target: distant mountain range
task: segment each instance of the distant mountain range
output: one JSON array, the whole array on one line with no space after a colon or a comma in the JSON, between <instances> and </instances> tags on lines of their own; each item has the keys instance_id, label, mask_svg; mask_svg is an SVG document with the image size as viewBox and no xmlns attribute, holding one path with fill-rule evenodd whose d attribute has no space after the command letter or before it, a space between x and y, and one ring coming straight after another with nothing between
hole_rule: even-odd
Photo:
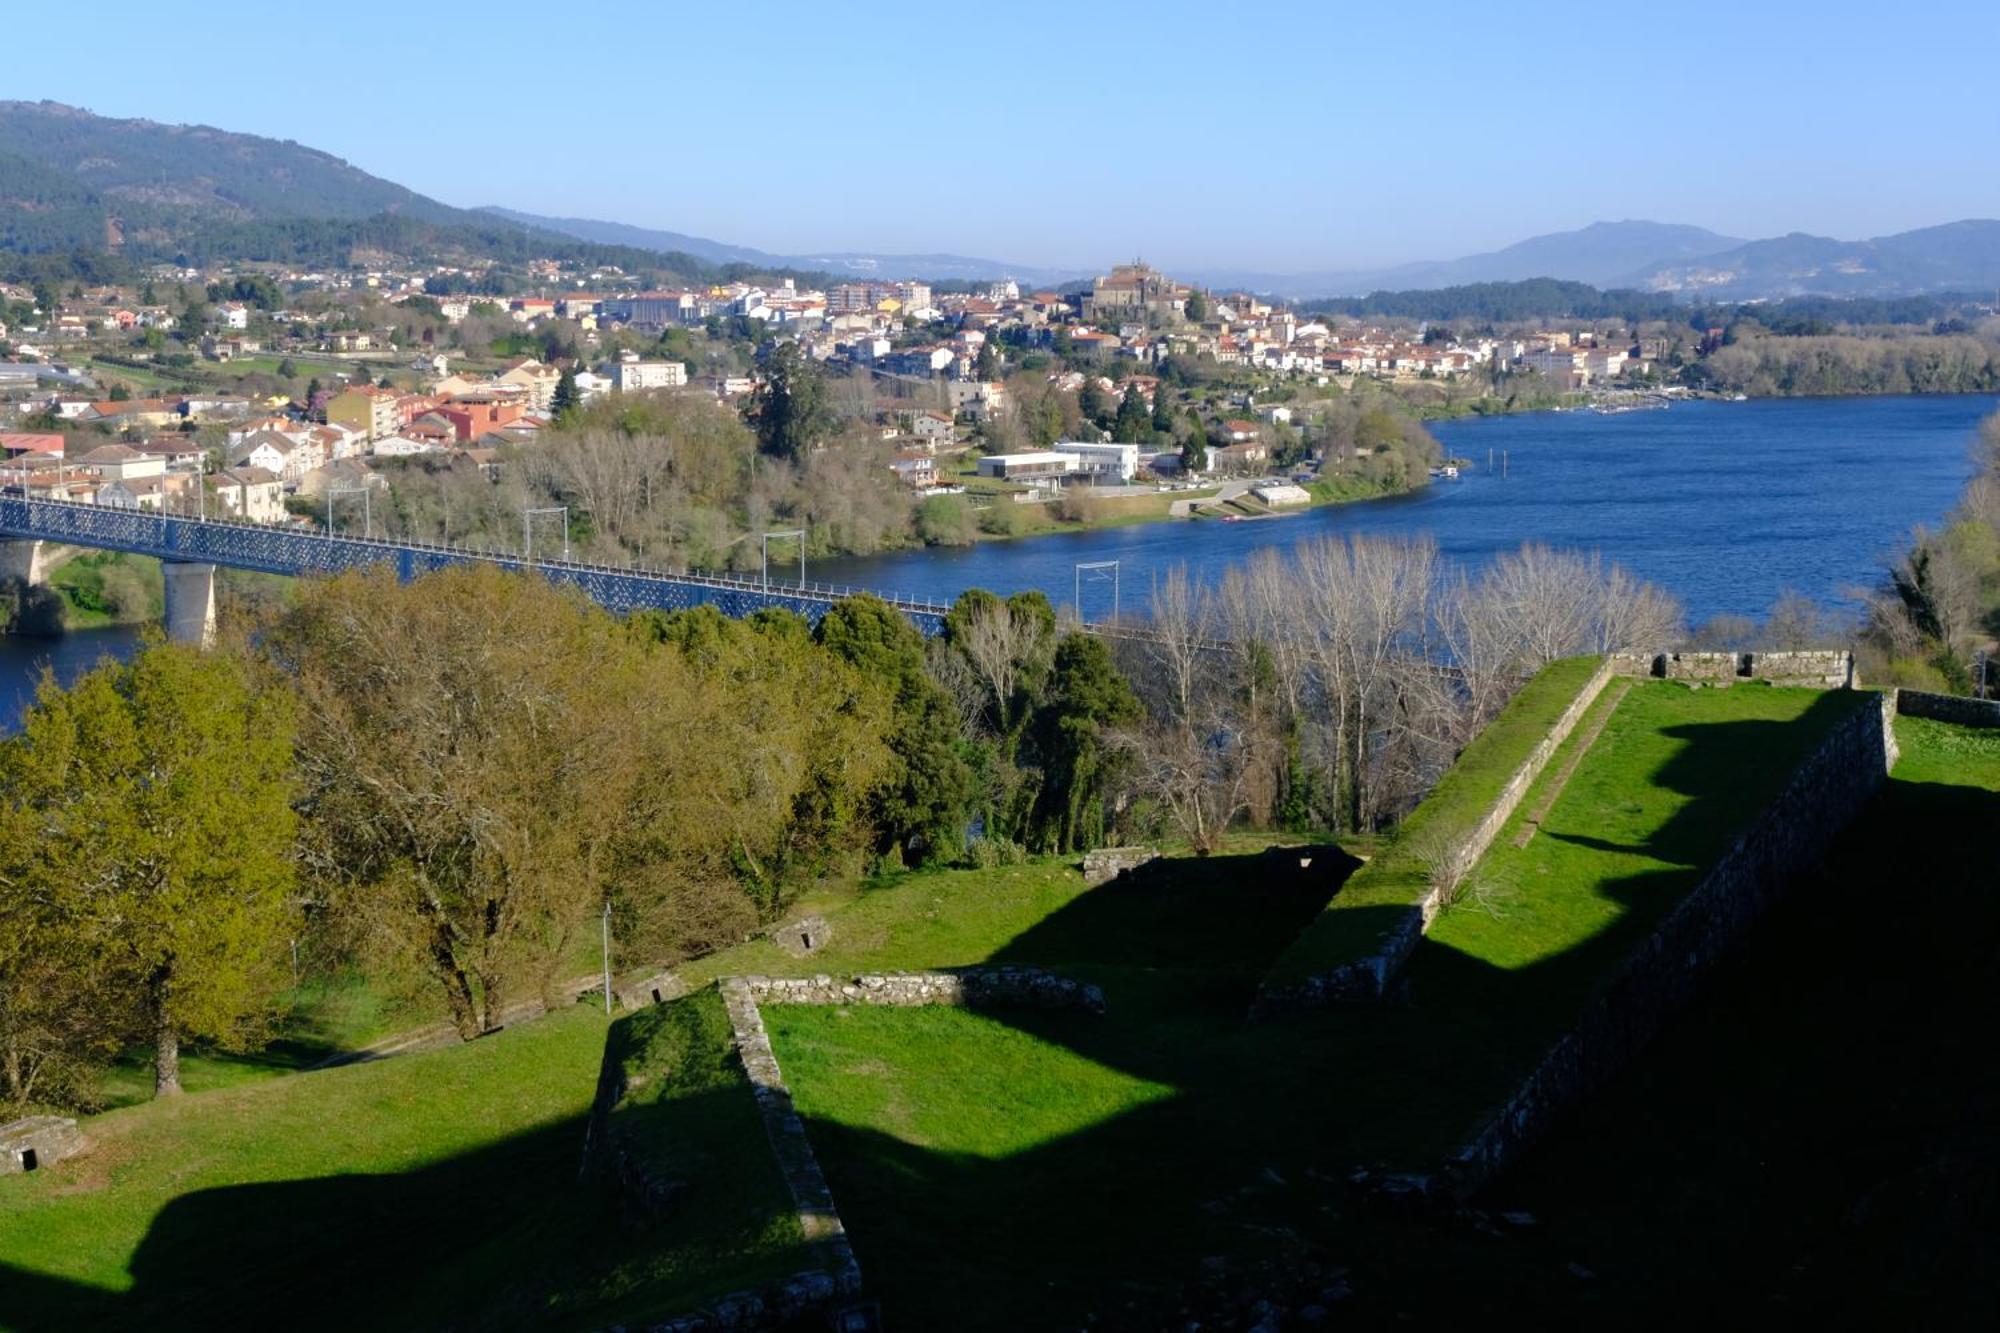
<instances>
[{"instance_id":1,"label":"distant mountain range","mask_svg":"<svg viewBox=\"0 0 2000 1333\"><path fill-rule=\"evenodd\" d=\"M1221 270L1202 274L1201 280L1218 287L1241 288L1291 298L1365 295L1378 291L1424 290L1481 283L1517 281L1541 277L1583 282L1600 288L1616 286L1641 269L1729 250L1745 242L1694 226L1639 221L1598 222L1578 230L1534 237L1497 251L1442 261L1419 261L1385 268L1284 274Z\"/></svg>"},{"instance_id":2,"label":"distant mountain range","mask_svg":"<svg viewBox=\"0 0 2000 1333\"><path fill-rule=\"evenodd\" d=\"M545 216L489 205L475 211L528 226L601 243L683 252L717 264L744 263L765 267L803 269L860 278L949 280L987 282L1011 278L1025 286L1053 286L1093 276L1094 269L1063 270L948 254L890 254L870 252L826 252L814 254L781 255L676 232L646 228L602 220Z\"/></svg>"},{"instance_id":3,"label":"distant mountain range","mask_svg":"<svg viewBox=\"0 0 2000 1333\"><path fill-rule=\"evenodd\" d=\"M1861 241L1844 241L1801 233L1746 243L1708 255L1649 264L1633 272L1621 285L1714 300L1747 300L1799 295L1889 297L1941 291L1988 291L2000 285L2000 220L1967 220Z\"/></svg>"},{"instance_id":4,"label":"distant mountain range","mask_svg":"<svg viewBox=\"0 0 2000 1333\"><path fill-rule=\"evenodd\" d=\"M956 255L835 252L781 255L692 235L600 220L547 216L496 207L457 209L300 144L199 126L107 118L57 103L0 101L0 253L57 254L111 250L142 257L273 259L315 264L383 255L516 261L534 256L579 257L692 276L704 266L735 264L841 275L982 282L1010 277L1035 287L1067 285L1101 270L1055 268ZM1290 273L1199 267L1175 275L1215 288L1244 289L1293 300L1549 278L1722 302L1810 295L1885 297L2000 288L2000 221L1968 220L1856 242L1800 234L1748 241L1693 226L1626 220L1532 238L1490 253L1379 268Z\"/></svg>"}]
</instances>

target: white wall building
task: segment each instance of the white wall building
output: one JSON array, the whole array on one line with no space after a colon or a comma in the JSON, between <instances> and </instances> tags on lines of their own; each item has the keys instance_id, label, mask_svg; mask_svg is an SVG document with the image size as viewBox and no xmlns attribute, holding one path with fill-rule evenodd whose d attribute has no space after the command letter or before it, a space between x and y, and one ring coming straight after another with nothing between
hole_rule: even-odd
<instances>
[{"instance_id":1,"label":"white wall building","mask_svg":"<svg viewBox=\"0 0 2000 1333\"><path fill-rule=\"evenodd\" d=\"M687 383L686 365L680 361L634 362L619 361L609 368L611 384L619 392L629 392L682 387Z\"/></svg>"},{"instance_id":2,"label":"white wall building","mask_svg":"<svg viewBox=\"0 0 2000 1333\"><path fill-rule=\"evenodd\" d=\"M1059 440L1054 448L1058 451L1075 456L1078 461L1077 472L1096 481L1125 483L1132 481L1137 474L1139 445L1130 443L1090 443Z\"/></svg>"}]
</instances>

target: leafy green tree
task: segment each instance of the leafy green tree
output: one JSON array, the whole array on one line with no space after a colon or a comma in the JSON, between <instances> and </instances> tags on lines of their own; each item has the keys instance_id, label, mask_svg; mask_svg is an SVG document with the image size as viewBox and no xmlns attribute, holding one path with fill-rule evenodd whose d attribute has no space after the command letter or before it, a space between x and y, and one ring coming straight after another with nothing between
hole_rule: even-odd
<instances>
[{"instance_id":1,"label":"leafy green tree","mask_svg":"<svg viewBox=\"0 0 2000 1333\"><path fill-rule=\"evenodd\" d=\"M1128 680L1118 671L1104 642L1092 634L1070 633L1056 647L1044 699L1029 731L1042 779L1029 823L1029 843L1043 850L1063 853L1088 849L1104 842L1108 799L1117 784L1121 762L1109 730L1142 717L1142 705Z\"/></svg>"},{"instance_id":2,"label":"leafy green tree","mask_svg":"<svg viewBox=\"0 0 2000 1333\"><path fill-rule=\"evenodd\" d=\"M1199 289L1191 290L1184 306L1184 314L1187 320L1194 323L1203 323L1210 317L1211 309L1207 295Z\"/></svg>"},{"instance_id":3,"label":"leafy green tree","mask_svg":"<svg viewBox=\"0 0 2000 1333\"><path fill-rule=\"evenodd\" d=\"M767 454L796 460L806 457L834 428L834 416L819 367L791 341L776 345L765 362L764 382L751 404L761 449Z\"/></svg>"},{"instance_id":4,"label":"leafy green tree","mask_svg":"<svg viewBox=\"0 0 2000 1333\"><path fill-rule=\"evenodd\" d=\"M295 378L297 373L296 364L288 357L282 358L276 369L278 376L287 380Z\"/></svg>"},{"instance_id":5,"label":"leafy green tree","mask_svg":"<svg viewBox=\"0 0 2000 1333\"><path fill-rule=\"evenodd\" d=\"M951 699L926 671L924 640L908 619L877 597L862 594L839 602L824 615L816 632L820 643L869 679L894 683L894 720L888 739L895 762L873 800L881 852L896 848L908 862L917 862L957 853L975 796L974 775L962 752L957 718Z\"/></svg>"},{"instance_id":6,"label":"leafy green tree","mask_svg":"<svg viewBox=\"0 0 2000 1333\"><path fill-rule=\"evenodd\" d=\"M1093 373L1087 373L1078 394L1078 405L1083 418L1094 425L1106 426L1111 422L1114 409L1097 376Z\"/></svg>"},{"instance_id":7,"label":"leafy green tree","mask_svg":"<svg viewBox=\"0 0 2000 1333\"><path fill-rule=\"evenodd\" d=\"M1112 427L1113 440L1126 443L1143 443L1150 439L1152 428L1151 417L1136 388L1128 386L1121 398Z\"/></svg>"},{"instance_id":8,"label":"leafy green tree","mask_svg":"<svg viewBox=\"0 0 2000 1333\"><path fill-rule=\"evenodd\" d=\"M997 378L1000 370L1000 361L991 338L981 345L975 361L975 376L982 381L991 381Z\"/></svg>"},{"instance_id":9,"label":"leafy green tree","mask_svg":"<svg viewBox=\"0 0 2000 1333\"><path fill-rule=\"evenodd\" d=\"M555 420L560 423L582 403L573 366L566 366L562 371L552 398L551 409Z\"/></svg>"},{"instance_id":10,"label":"leafy green tree","mask_svg":"<svg viewBox=\"0 0 2000 1333\"><path fill-rule=\"evenodd\" d=\"M113 383L108 393L109 401L129 401L132 396L130 388L123 382Z\"/></svg>"},{"instance_id":11,"label":"leafy green tree","mask_svg":"<svg viewBox=\"0 0 2000 1333\"><path fill-rule=\"evenodd\" d=\"M46 677L7 765L13 801L33 812L39 833L38 868L71 928L82 931L101 972L113 972L136 1007L137 1025L154 1044L155 1095L179 1093L179 1045L189 1036L239 1048L266 1033L274 997L286 982L285 942L294 936L294 695L241 654L154 641L127 663L102 666L63 690Z\"/></svg>"},{"instance_id":12,"label":"leafy green tree","mask_svg":"<svg viewBox=\"0 0 2000 1333\"><path fill-rule=\"evenodd\" d=\"M1171 435L1174 429L1176 419L1173 405L1173 395L1169 390L1166 382L1163 378L1155 387L1151 407L1151 424L1156 435Z\"/></svg>"}]
</instances>

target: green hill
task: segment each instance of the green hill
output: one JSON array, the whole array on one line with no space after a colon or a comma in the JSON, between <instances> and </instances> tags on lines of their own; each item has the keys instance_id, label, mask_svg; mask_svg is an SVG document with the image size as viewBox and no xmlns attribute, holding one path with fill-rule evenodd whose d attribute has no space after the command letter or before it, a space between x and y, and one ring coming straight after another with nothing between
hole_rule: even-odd
<instances>
[{"instance_id":1,"label":"green hill","mask_svg":"<svg viewBox=\"0 0 2000 1333\"><path fill-rule=\"evenodd\" d=\"M695 278L711 270L694 256L585 241L482 212L455 208L368 173L330 154L289 141L196 126L102 117L58 102L0 101L0 252L22 257L112 253L136 261L263 261L333 267L385 257L452 262L518 262L537 257L616 265L630 272Z\"/></svg>"}]
</instances>

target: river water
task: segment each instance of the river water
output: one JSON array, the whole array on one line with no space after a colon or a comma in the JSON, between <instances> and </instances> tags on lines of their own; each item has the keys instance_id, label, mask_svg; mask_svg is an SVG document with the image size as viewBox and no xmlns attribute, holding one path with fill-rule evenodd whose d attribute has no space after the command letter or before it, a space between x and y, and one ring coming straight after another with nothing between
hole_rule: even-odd
<instances>
[{"instance_id":1,"label":"river water","mask_svg":"<svg viewBox=\"0 0 2000 1333\"><path fill-rule=\"evenodd\" d=\"M1449 557L1475 563L1529 540L1594 551L1669 589L1696 622L1720 613L1759 615L1789 588L1833 608L1848 605L1854 589L1874 584L1917 524L1934 523L1951 507L1971 470L1970 444L1978 421L1997 406L1990 395L1693 402L1619 415L1535 414L1436 423L1433 429L1450 453L1474 461L1458 482L1440 481L1411 496L1320 509L1268 522L1181 521L821 562L810 571L814 579L946 601L975 585L1003 593L1039 588L1060 604L1071 601L1079 563L1116 560L1122 606L1142 609L1153 576L1180 563L1207 580L1259 547L1331 533L1432 536ZM48 641L0 637L0 727L11 728L47 663L66 681L108 653L128 654L138 632L114 627ZM1085 573L1082 602L1093 619L1110 611L1113 589L1107 570Z\"/></svg>"},{"instance_id":2,"label":"river water","mask_svg":"<svg viewBox=\"0 0 2000 1333\"><path fill-rule=\"evenodd\" d=\"M123 658L130 655L139 639L140 629L132 625L75 631L55 640L0 634L0 732L11 732L34 695L45 668L52 668L57 678L65 684L107 657Z\"/></svg>"},{"instance_id":3,"label":"river water","mask_svg":"<svg viewBox=\"0 0 2000 1333\"><path fill-rule=\"evenodd\" d=\"M1255 548L1331 533L1433 536L1446 556L1475 563L1531 540L1598 552L1678 596L1695 623L1720 613L1760 615L1789 588L1832 608L1850 604L1852 589L1874 585L1916 524L1935 523L1951 507L1971 471L1971 443L1978 420L1997 406L1991 395L1702 401L1622 414L1542 413L1434 423L1433 430L1450 454L1474 460L1459 481L1439 481L1410 496L1318 509L1279 520L1172 522L822 562L812 569L813 578L947 601L974 585L1003 593L1033 588L1070 603L1080 562L1115 561L1123 606L1142 608L1153 576L1179 563L1210 579ZM1109 573L1084 571L1081 600L1091 618L1110 611Z\"/></svg>"}]
</instances>

